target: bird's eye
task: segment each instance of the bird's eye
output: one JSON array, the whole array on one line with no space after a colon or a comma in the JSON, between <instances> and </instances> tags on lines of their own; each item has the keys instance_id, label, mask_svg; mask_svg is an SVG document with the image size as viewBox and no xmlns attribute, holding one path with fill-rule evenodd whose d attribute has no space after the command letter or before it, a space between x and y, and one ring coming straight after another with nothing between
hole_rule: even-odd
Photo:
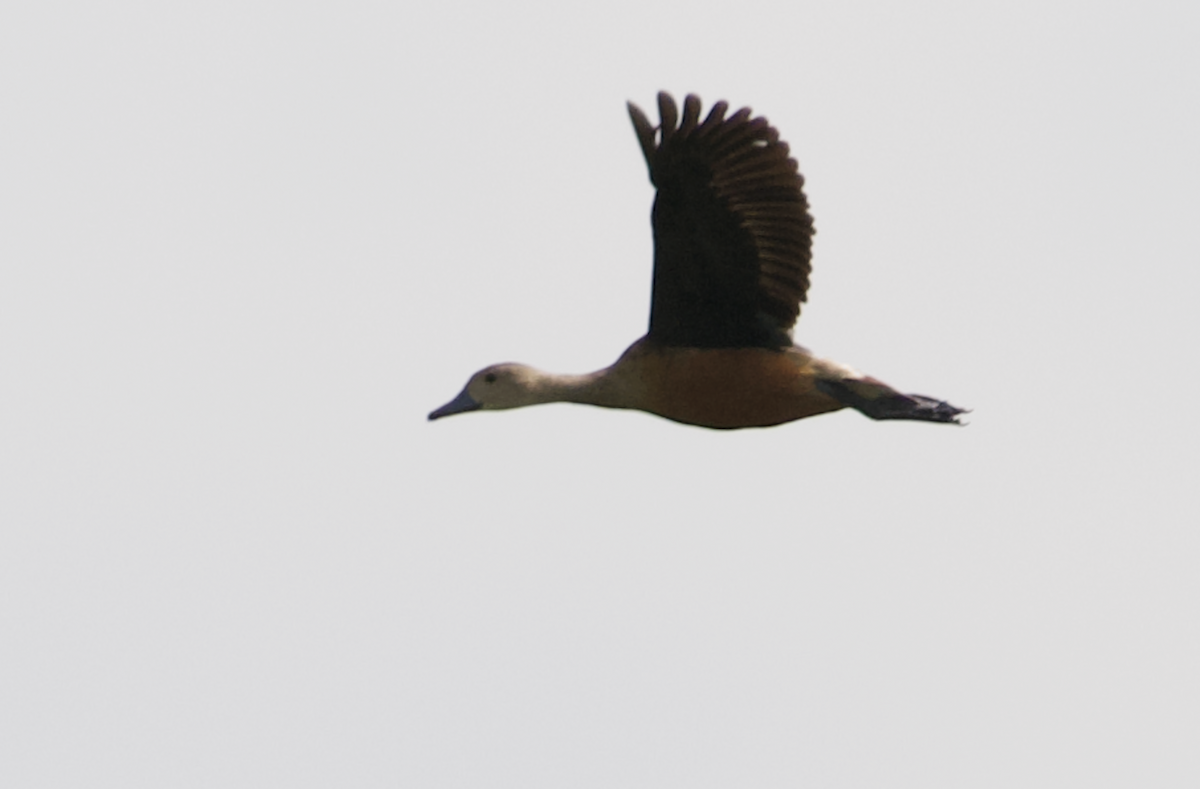
<instances>
[{"instance_id":1,"label":"bird's eye","mask_svg":"<svg viewBox=\"0 0 1200 789\"><path fill-rule=\"evenodd\" d=\"M493 373L486 374L484 379L486 383L495 383L497 376Z\"/></svg>"}]
</instances>

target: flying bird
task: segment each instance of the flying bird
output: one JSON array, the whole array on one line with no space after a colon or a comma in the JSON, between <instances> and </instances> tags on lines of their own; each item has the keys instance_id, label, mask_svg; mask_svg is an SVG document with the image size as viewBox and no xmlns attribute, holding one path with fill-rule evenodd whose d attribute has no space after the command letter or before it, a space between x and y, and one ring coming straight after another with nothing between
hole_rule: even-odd
<instances>
[{"instance_id":1,"label":"flying bird","mask_svg":"<svg viewBox=\"0 0 1200 789\"><path fill-rule=\"evenodd\" d=\"M797 164L775 128L745 107L726 117L728 103L719 100L701 122L701 101L692 94L685 98L681 120L675 100L664 91L657 96L661 122L656 129L640 109L629 102L628 110L656 192L652 213L654 264L649 330L609 367L583 375L550 374L516 362L496 364L476 372L456 398L429 414L429 420L476 410L499 410L552 402L570 402L644 411L682 423L720 429L772 426L849 407L877 420L898 419L958 424L965 410L928 396L904 394L845 365L820 358L792 341L792 330L809 287L813 225Z\"/></svg>"}]
</instances>

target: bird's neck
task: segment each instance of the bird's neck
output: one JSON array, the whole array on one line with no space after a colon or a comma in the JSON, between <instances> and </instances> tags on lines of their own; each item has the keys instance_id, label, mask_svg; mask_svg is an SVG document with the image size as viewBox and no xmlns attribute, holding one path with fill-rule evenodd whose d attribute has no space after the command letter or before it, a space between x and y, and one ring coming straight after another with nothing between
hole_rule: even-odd
<instances>
[{"instance_id":1,"label":"bird's neck","mask_svg":"<svg viewBox=\"0 0 1200 789\"><path fill-rule=\"evenodd\" d=\"M612 367L593 372L576 375L543 373L539 378L531 393L537 403L563 402L582 403L611 408L630 407L624 401L621 384L610 373Z\"/></svg>"}]
</instances>

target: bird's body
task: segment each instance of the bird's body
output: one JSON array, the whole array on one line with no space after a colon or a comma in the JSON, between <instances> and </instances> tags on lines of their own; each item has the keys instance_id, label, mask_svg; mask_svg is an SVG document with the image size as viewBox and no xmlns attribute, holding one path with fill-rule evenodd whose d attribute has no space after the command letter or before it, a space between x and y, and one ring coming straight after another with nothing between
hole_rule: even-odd
<instances>
[{"instance_id":1,"label":"bird's body","mask_svg":"<svg viewBox=\"0 0 1200 789\"><path fill-rule=\"evenodd\" d=\"M431 419L478 409L503 409L549 402L574 402L644 411L683 423L721 429L776 425L850 406L873 418L955 422L963 410L931 397L902 394L843 365L820 359L791 341L791 331L807 292L813 229L796 164L772 127L745 108L725 119L727 105L719 101L701 124L697 97L687 96L681 124L674 101L665 93L658 95L662 121L657 134L641 111L629 104L631 118L658 193L654 207L655 263L650 330L609 367L586 375L555 375L512 363L493 365L475 374L455 400L429 414Z\"/></svg>"},{"instance_id":2,"label":"bird's body","mask_svg":"<svg viewBox=\"0 0 1200 789\"><path fill-rule=\"evenodd\" d=\"M715 428L766 427L842 408L844 404L814 388L818 375L841 375L847 372L814 357L798 345L780 351L756 348L669 348L642 340L630 347L615 364L596 377L601 381L612 382L614 396L596 404L638 409L683 423Z\"/></svg>"}]
</instances>

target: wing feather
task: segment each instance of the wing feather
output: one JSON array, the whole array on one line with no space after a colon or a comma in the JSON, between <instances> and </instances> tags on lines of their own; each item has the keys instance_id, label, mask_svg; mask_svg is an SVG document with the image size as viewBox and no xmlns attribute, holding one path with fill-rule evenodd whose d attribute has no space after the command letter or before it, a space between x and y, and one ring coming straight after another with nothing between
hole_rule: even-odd
<instances>
[{"instance_id":1,"label":"wing feather","mask_svg":"<svg viewBox=\"0 0 1200 789\"><path fill-rule=\"evenodd\" d=\"M753 117L748 107L727 116L728 104L719 100L701 123L701 101L692 94L684 100L682 118L672 97L664 92L658 95L660 123L656 130L638 107L629 103L629 112L657 194L653 213L655 267L649 339L661 345L697 347L784 347L791 344L790 331L805 299L811 270L811 239L814 232L800 173L788 147L764 117Z\"/></svg>"}]
</instances>

